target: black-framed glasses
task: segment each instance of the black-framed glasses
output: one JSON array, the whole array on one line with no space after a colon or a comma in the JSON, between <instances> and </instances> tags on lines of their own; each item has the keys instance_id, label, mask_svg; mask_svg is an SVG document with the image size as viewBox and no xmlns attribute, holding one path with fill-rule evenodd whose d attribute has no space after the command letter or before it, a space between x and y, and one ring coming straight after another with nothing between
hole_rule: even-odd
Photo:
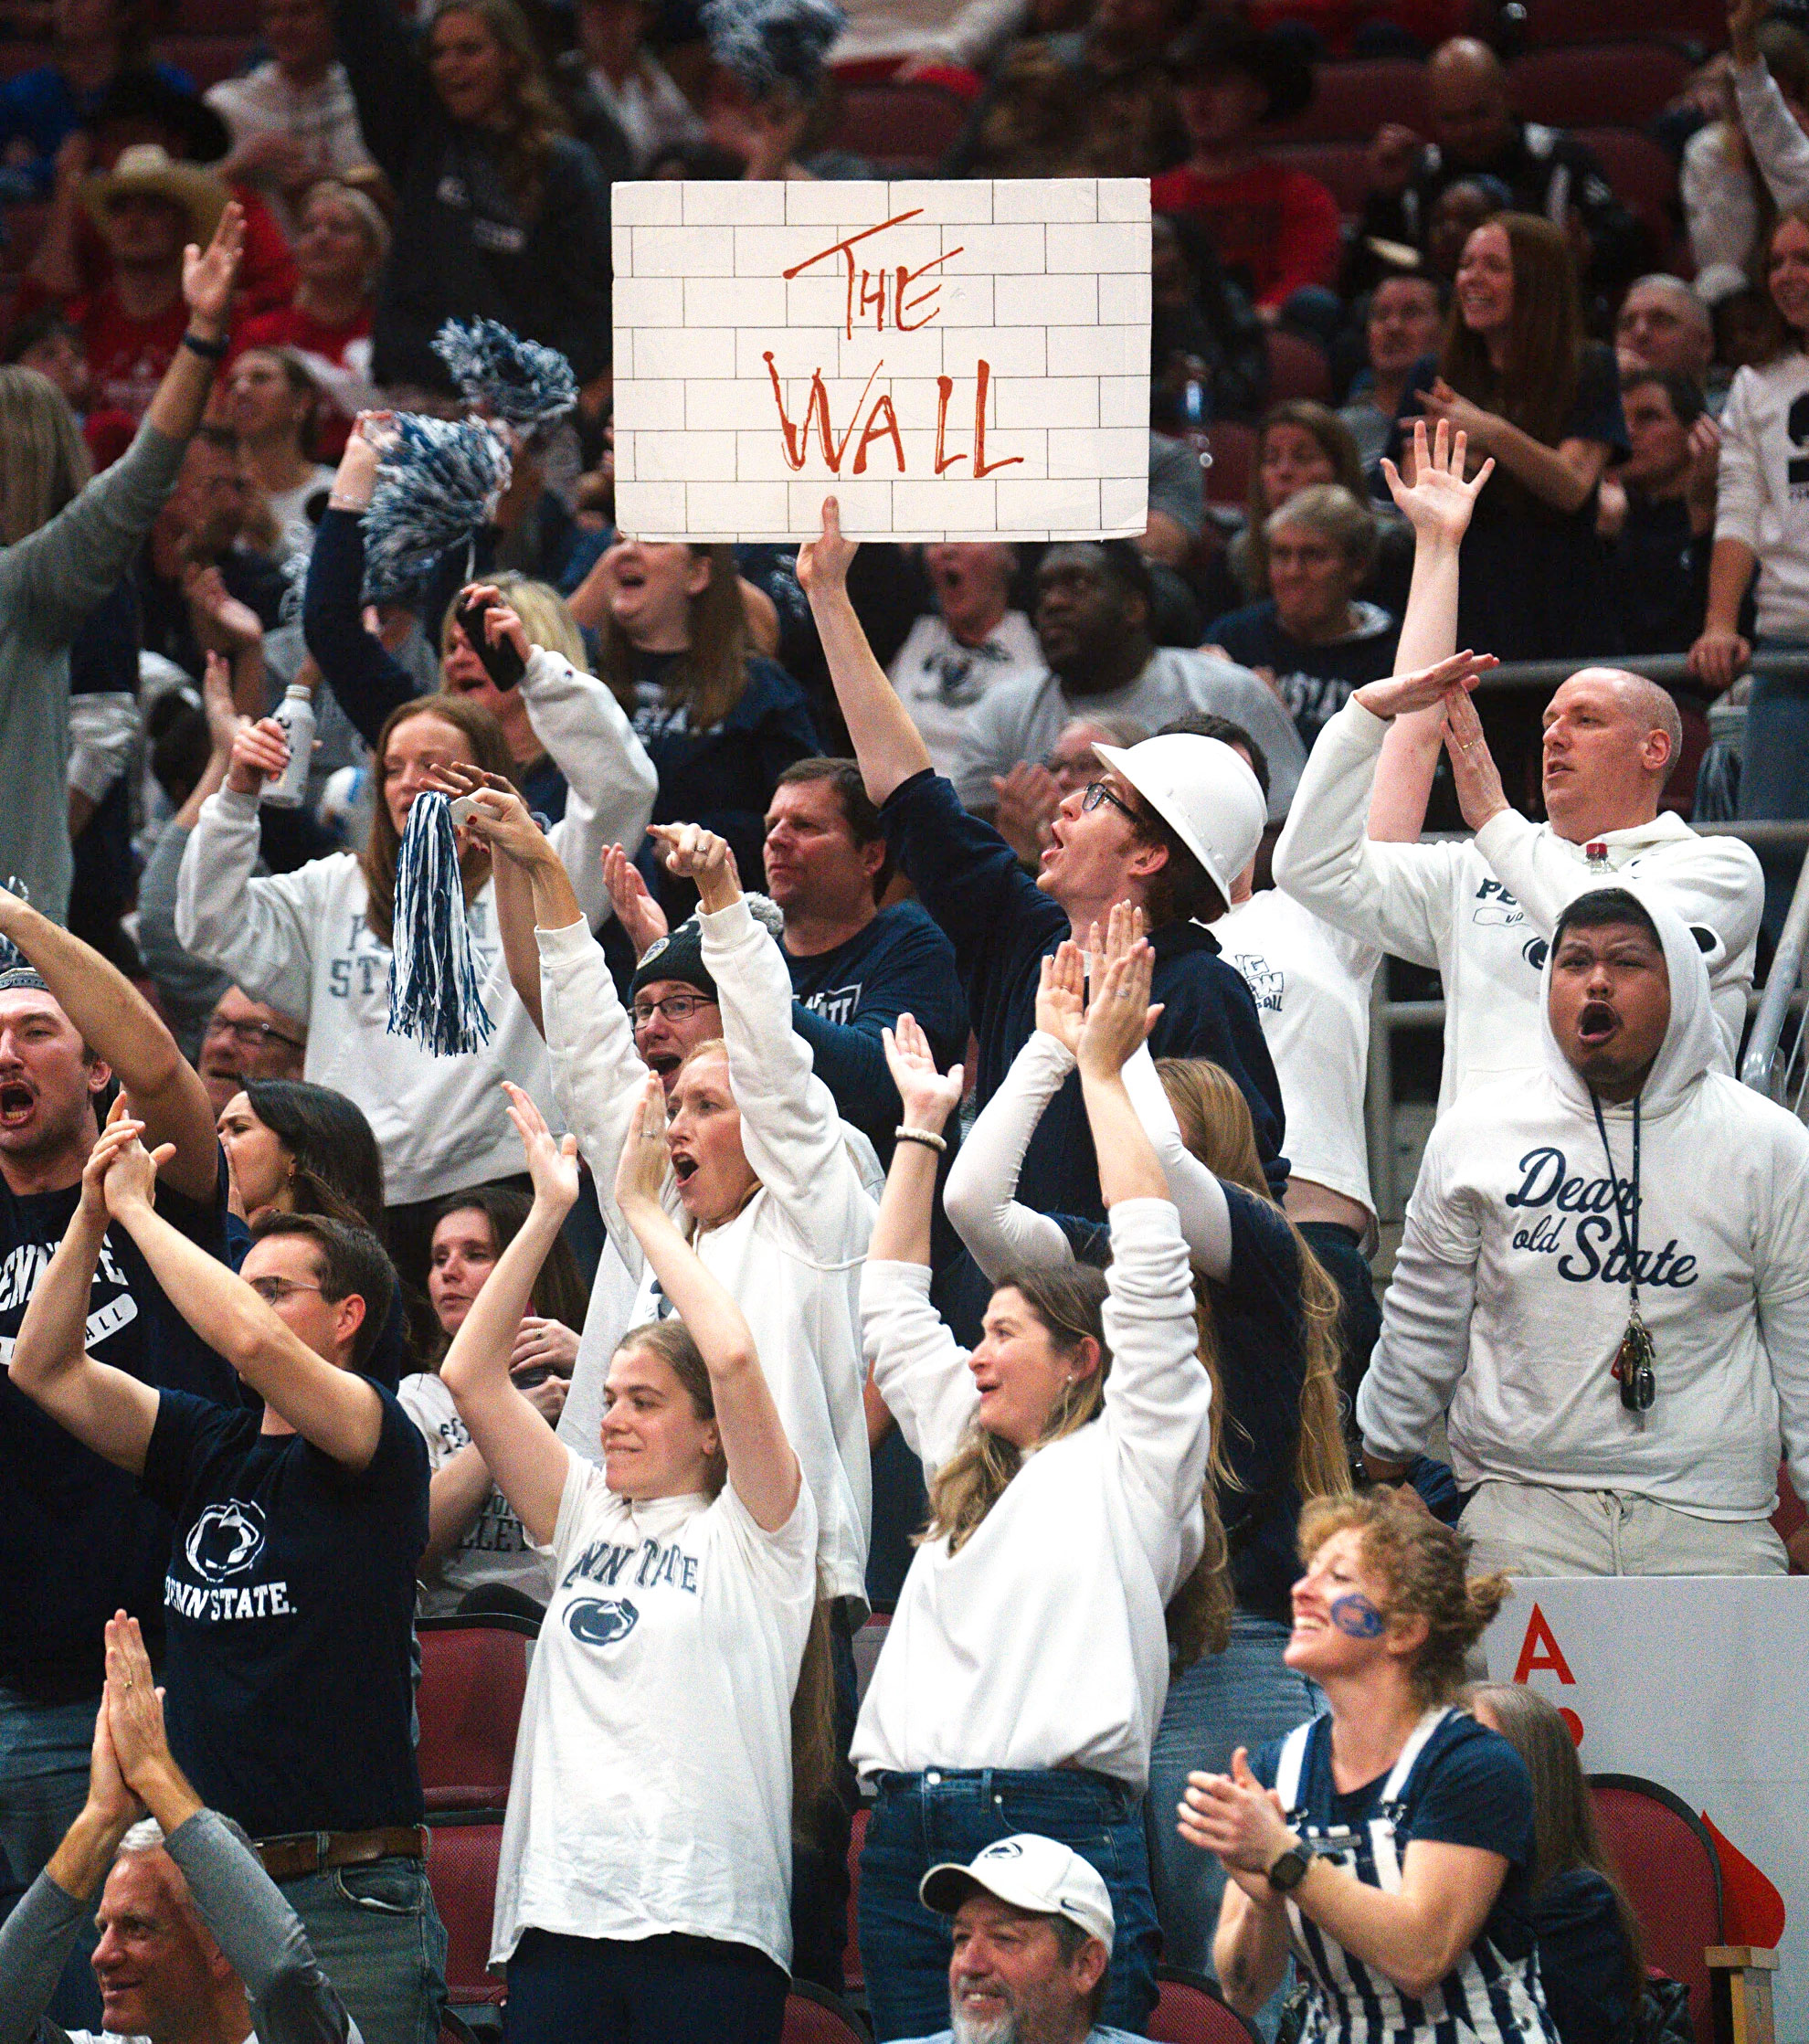
<instances>
[{"instance_id":1,"label":"black-framed glasses","mask_svg":"<svg viewBox=\"0 0 1809 2044\"><path fill-rule=\"evenodd\" d=\"M656 1014L673 1023L685 1022L700 1009L719 1005L713 998L698 993L668 996L661 1000L635 1003L632 1010L633 1027L638 1030L650 1026Z\"/></svg>"},{"instance_id":2,"label":"black-framed glasses","mask_svg":"<svg viewBox=\"0 0 1809 2044\"><path fill-rule=\"evenodd\" d=\"M261 1022L228 1020L217 1014L208 1019L205 1033L210 1036L228 1036L244 1049L258 1050L274 1041L296 1051L306 1048L302 1041Z\"/></svg>"},{"instance_id":3,"label":"black-framed glasses","mask_svg":"<svg viewBox=\"0 0 1809 2044\"><path fill-rule=\"evenodd\" d=\"M1084 814L1095 810L1103 804L1109 803L1134 823L1141 824L1143 820L1135 810L1115 794L1104 780L1095 780L1086 786L1082 796L1081 810Z\"/></svg>"}]
</instances>

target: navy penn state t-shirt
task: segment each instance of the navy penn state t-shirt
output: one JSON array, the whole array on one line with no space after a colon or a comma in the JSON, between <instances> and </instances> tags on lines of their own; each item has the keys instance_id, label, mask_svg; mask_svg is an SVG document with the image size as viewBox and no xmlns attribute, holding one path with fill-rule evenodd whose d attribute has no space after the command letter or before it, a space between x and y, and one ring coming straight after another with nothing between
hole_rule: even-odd
<instances>
[{"instance_id":1,"label":"navy penn state t-shirt","mask_svg":"<svg viewBox=\"0 0 1809 2044\"><path fill-rule=\"evenodd\" d=\"M172 1752L204 1800L260 1838L308 1831L367 1829L419 1823L423 1806L412 1739L412 1647L417 1565L428 1535L428 1459L422 1435L389 1393L374 1385L384 1412L377 1450L366 1468L354 1472L295 1435L261 1435L259 1415L175 1392L163 1394L142 1480L176 1522L165 1585L167 1717Z\"/></svg>"}]
</instances>

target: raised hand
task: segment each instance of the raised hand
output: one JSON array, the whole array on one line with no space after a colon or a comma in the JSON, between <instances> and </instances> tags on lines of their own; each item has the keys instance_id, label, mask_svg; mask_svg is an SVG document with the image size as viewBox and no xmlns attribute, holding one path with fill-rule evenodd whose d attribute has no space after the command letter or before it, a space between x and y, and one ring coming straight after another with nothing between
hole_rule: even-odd
<instances>
[{"instance_id":1,"label":"raised hand","mask_svg":"<svg viewBox=\"0 0 1809 2044\"><path fill-rule=\"evenodd\" d=\"M1084 1078L1114 1078L1145 1040L1162 1011L1160 1003L1151 1007L1148 998L1152 984L1154 955L1148 939L1138 938L1106 965L1102 980L1095 981L1092 999L1077 1043L1077 1060Z\"/></svg>"},{"instance_id":2,"label":"raised hand","mask_svg":"<svg viewBox=\"0 0 1809 2044\"><path fill-rule=\"evenodd\" d=\"M511 1354L511 1371L546 1370L569 1379L580 1347L578 1334L560 1321L530 1313L524 1315L517 1330Z\"/></svg>"},{"instance_id":3,"label":"raised hand","mask_svg":"<svg viewBox=\"0 0 1809 2044\"><path fill-rule=\"evenodd\" d=\"M192 243L185 248L183 261L183 291L195 324L221 331L226 324L245 238L245 214L237 200L227 203L207 249L204 252Z\"/></svg>"},{"instance_id":4,"label":"raised hand","mask_svg":"<svg viewBox=\"0 0 1809 2044\"><path fill-rule=\"evenodd\" d=\"M959 1104L963 1088L963 1067L957 1063L946 1074L938 1074L926 1035L911 1013L901 1013L894 1028L883 1029L883 1043L887 1063L903 1104L902 1126L938 1134Z\"/></svg>"},{"instance_id":5,"label":"raised hand","mask_svg":"<svg viewBox=\"0 0 1809 2044\"><path fill-rule=\"evenodd\" d=\"M1405 482L1393 462L1384 458L1381 465L1394 502L1418 535L1456 545L1468 526L1476 497L1494 469L1493 457L1483 463L1473 479L1464 478L1468 437L1440 416L1429 439L1425 419L1415 420L1412 445L1412 483Z\"/></svg>"},{"instance_id":6,"label":"raised hand","mask_svg":"<svg viewBox=\"0 0 1809 2044\"><path fill-rule=\"evenodd\" d=\"M1076 1055L1085 1011L1086 965L1081 948L1070 940L1064 940L1053 955L1045 955L1041 961L1039 985L1035 1005L1036 1029L1053 1037L1072 1054Z\"/></svg>"},{"instance_id":7,"label":"raised hand","mask_svg":"<svg viewBox=\"0 0 1809 2044\"><path fill-rule=\"evenodd\" d=\"M1729 9L1729 27L1730 49L1735 62L1742 67L1750 67L1759 56L1755 31L1766 14L1766 0L1732 0Z\"/></svg>"},{"instance_id":8,"label":"raised hand","mask_svg":"<svg viewBox=\"0 0 1809 2044\"><path fill-rule=\"evenodd\" d=\"M243 725L234 736L225 786L238 794L256 795L266 780L280 777L289 760L289 747L281 726L270 717Z\"/></svg>"},{"instance_id":9,"label":"raised hand","mask_svg":"<svg viewBox=\"0 0 1809 2044\"><path fill-rule=\"evenodd\" d=\"M120 1611L105 1626L106 1705L111 1739L122 1777L142 1797L147 1776L171 1763L164 1720L162 1699L137 1620Z\"/></svg>"},{"instance_id":10,"label":"raised hand","mask_svg":"<svg viewBox=\"0 0 1809 2044\"><path fill-rule=\"evenodd\" d=\"M657 1074L651 1074L636 1106L618 1168L615 1189L617 1203L627 1216L639 1208L658 1207L670 1167L670 1152L667 1138L668 1118L663 1085Z\"/></svg>"},{"instance_id":11,"label":"raised hand","mask_svg":"<svg viewBox=\"0 0 1809 2044\"><path fill-rule=\"evenodd\" d=\"M90 1182L97 1182L109 1216L122 1220L132 1211L153 1207L158 1170L175 1154L175 1145L168 1142L149 1152L142 1145L143 1124L122 1115L116 1120L110 1115L109 1123L95 1145L83 1172L83 1203L89 1206ZM116 1113L122 1102L115 1102Z\"/></svg>"},{"instance_id":12,"label":"raised hand","mask_svg":"<svg viewBox=\"0 0 1809 2044\"><path fill-rule=\"evenodd\" d=\"M1229 1869L1263 1875L1292 1841L1276 1795L1261 1785L1248 1768L1247 1750L1240 1746L1234 1753L1231 1774L1192 1772L1179 1811L1180 1834L1191 1842L1215 1853Z\"/></svg>"},{"instance_id":13,"label":"raised hand","mask_svg":"<svg viewBox=\"0 0 1809 2044\"><path fill-rule=\"evenodd\" d=\"M577 1137L554 1138L534 1099L519 1087L504 1080L503 1088L509 1098L508 1115L522 1139L536 1203L565 1213L576 1202L579 1188Z\"/></svg>"},{"instance_id":14,"label":"raised hand","mask_svg":"<svg viewBox=\"0 0 1809 2044\"><path fill-rule=\"evenodd\" d=\"M238 734L247 722L238 713L233 696L230 664L223 654L209 651L206 658L203 685L203 704L213 752L229 757Z\"/></svg>"},{"instance_id":15,"label":"raised hand","mask_svg":"<svg viewBox=\"0 0 1809 2044\"><path fill-rule=\"evenodd\" d=\"M618 920L639 961L653 944L669 934L669 920L657 902L652 898L639 870L620 843L607 846L602 855L603 874Z\"/></svg>"},{"instance_id":16,"label":"raised hand","mask_svg":"<svg viewBox=\"0 0 1809 2044\"><path fill-rule=\"evenodd\" d=\"M847 572L858 548L858 543L845 540L841 530L838 500L832 495L825 499L822 509L822 530L820 537L799 547L796 564L797 579L808 597L845 589Z\"/></svg>"},{"instance_id":17,"label":"raised hand","mask_svg":"<svg viewBox=\"0 0 1809 2044\"><path fill-rule=\"evenodd\" d=\"M1355 699L1375 715L1386 721L1443 702L1448 710L1453 700L1473 689L1479 678L1500 663L1493 654L1476 654L1466 650L1454 653L1433 666L1410 674L1370 683L1355 692Z\"/></svg>"},{"instance_id":18,"label":"raised hand","mask_svg":"<svg viewBox=\"0 0 1809 2044\"><path fill-rule=\"evenodd\" d=\"M433 768L428 782L434 790L456 799L469 799L472 806L458 827L461 844L476 843L519 864L530 866L554 856L549 841L540 830L519 790L505 778L463 762L449 762Z\"/></svg>"},{"instance_id":19,"label":"raised hand","mask_svg":"<svg viewBox=\"0 0 1809 2044\"><path fill-rule=\"evenodd\" d=\"M725 840L697 824L651 824L648 833L664 847L661 861L675 877L692 879L697 887L701 905L709 913L728 906L742 893L731 848Z\"/></svg>"},{"instance_id":20,"label":"raised hand","mask_svg":"<svg viewBox=\"0 0 1809 2044\"><path fill-rule=\"evenodd\" d=\"M1493 760L1474 701L1468 694L1458 694L1448 702L1444 738L1463 818L1473 832L1508 807L1500 776Z\"/></svg>"}]
</instances>

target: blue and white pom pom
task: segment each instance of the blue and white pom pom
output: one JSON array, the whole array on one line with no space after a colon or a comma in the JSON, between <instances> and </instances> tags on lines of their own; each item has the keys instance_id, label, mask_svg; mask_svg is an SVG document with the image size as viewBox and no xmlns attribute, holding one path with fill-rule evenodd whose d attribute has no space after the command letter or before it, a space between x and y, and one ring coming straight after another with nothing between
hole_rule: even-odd
<instances>
[{"instance_id":1,"label":"blue and white pom pom","mask_svg":"<svg viewBox=\"0 0 1809 2044\"><path fill-rule=\"evenodd\" d=\"M394 907L387 1032L410 1038L434 1055L453 1055L479 1051L495 1029L481 999L471 942L450 803L442 793L422 792L411 803L398 853Z\"/></svg>"},{"instance_id":2,"label":"blue and white pom pom","mask_svg":"<svg viewBox=\"0 0 1809 2044\"><path fill-rule=\"evenodd\" d=\"M467 323L449 318L436 336L432 346L469 404L484 406L492 415L525 432L557 419L576 408L579 388L569 360L558 350L521 337L497 321L479 317Z\"/></svg>"},{"instance_id":3,"label":"blue and white pom pom","mask_svg":"<svg viewBox=\"0 0 1809 2044\"><path fill-rule=\"evenodd\" d=\"M450 547L468 543L507 486L512 473L509 453L498 431L480 420L450 421L404 413L397 418L394 437L384 450L370 503L363 517L365 563L363 596L367 602L407 600Z\"/></svg>"},{"instance_id":4,"label":"blue and white pom pom","mask_svg":"<svg viewBox=\"0 0 1809 2044\"><path fill-rule=\"evenodd\" d=\"M815 88L830 48L847 26L847 15L836 0L707 0L701 16L714 60L757 96L764 96L782 80L808 92Z\"/></svg>"}]
</instances>

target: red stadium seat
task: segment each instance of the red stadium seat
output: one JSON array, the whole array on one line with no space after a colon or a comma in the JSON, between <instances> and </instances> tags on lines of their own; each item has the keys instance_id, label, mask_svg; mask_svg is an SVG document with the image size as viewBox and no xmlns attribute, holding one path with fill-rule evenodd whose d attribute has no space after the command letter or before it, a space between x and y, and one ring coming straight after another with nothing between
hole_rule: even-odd
<instances>
[{"instance_id":1,"label":"red stadium seat","mask_svg":"<svg viewBox=\"0 0 1809 2044\"><path fill-rule=\"evenodd\" d=\"M193 78L199 91L244 69L259 43L255 35L202 33L162 37L155 47L159 58L187 72Z\"/></svg>"},{"instance_id":2,"label":"red stadium seat","mask_svg":"<svg viewBox=\"0 0 1809 2044\"><path fill-rule=\"evenodd\" d=\"M830 146L857 153L883 168L904 166L926 169L934 165L957 140L967 124L968 109L959 96L928 83L854 85L843 89L841 109Z\"/></svg>"},{"instance_id":3,"label":"red stadium seat","mask_svg":"<svg viewBox=\"0 0 1809 2044\"><path fill-rule=\"evenodd\" d=\"M1524 0L1524 39L1529 48L1592 42L1611 42L1628 33L1629 0ZM1642 0L1637 11L1638 34L1691 40L1712 51L1726 40L1726 7L1722 0Z\"/></svg>"},{"instance_id":4,"label":"red stadium seat","mask_svg":"<svg viewBox=\"0 0 1809 2044\"><path fill-rule=\"evenodd\" d=\"M1618 198L1642 219L1651 235L1654 253L1662 260L1670 254L1680 228L1677 164L1664 148L1646 135L1613 128L1581 128L1577 137L1595 152Z\"/></svg>"},{"instance_id":5,"label":"red stadium seat","mask_svg":"<svg viewBox=\"0 0 1809 2044\"><path fill-rule=\"evenodd\" d=\"M1210 447L1214 460L1206 472L1206 493L1209 503L1242 506L1247 502L1256 443L1256 429L1247 425L1230 420L1219 420L1210 427Z\"/></svg>"},{"instance_id":6,"label":"red stadium seat","mask_svg":"<svg viewBox=\"0 0 1809 2044\"><path fill-rule=\"evenodd\" d=\"M1331 386L1328 364L1323 351L1311 342L1296 334L1271 327L1265 335L1270 374L1270 400L1276 403L1291 399L1309 399L1324 402L1329 397Z\"/></svg>"},{"instance_id":7,"label":"red stadium seat","mask_svg":"<svg viewBox=\"0 0 1809 2044\"><path fill-rule=\"evenodd\" d=\"M1158 1970L1158 1997L1148 2021L1148 2035L1154 2044L1261 2044L1257 2030L1225 2003L1217 1986L1204 1976L1164 1966Z\"/></svg>"},{"instance_id":8,"label":"red stadium seat","mask_svg":"<svg viewBox=\"0 0 1809 2044\"><path fill-rule=\"evenodd\" d=\"M1628 41L1596 45L1580 45L1533 51L1515 59L1509 68L1510 88L1518 111L1528 119L1561 127L1612 125L1642 130L1679 92L1690 73L1691 64L1676 47L1658 41Z\"/></svg>"},{"instance_id":9,"label":"red stadium seat","mask_svg":"<svg viewBox=\"0 0 1809 2044\"><path fill-rule=\"evenodd\" d=\"M848 1932L843 1961L844 1986L852 1992L859 1993L864 1990L864 1975L858 1941L858 1906L861 1857L869 1818L868 1807L856 1807L852 1815L848 1859L849 1878Z\"/></svg>"},{"instance_id":10,"label":"red stadium seat","mask_svg":"<svg viewBox=\"0 0 1809 2044\"><path fill-rule=\"evenodd\" d=\"M1649 1964L1687 1987L1694 2035L1704 2041L1715 2037L1707 1950L1723 1944L1723 1902L1720 1867L1712 1841L1697 1814L1670 1790L1637 1776L1606 1774L1589 1776L1596 1815L1609 1856L1619 1874L1643 1933Z\"/></svg>"},{"instance_id":11,"label":"red stadium seat","mask_svg":"<svg viewBox=\"0 0 1809 2044\"><path fill-rule=\"evenodd\" d=\"M417 1703L420 1732L418 1758L427 1807L430 1812L502 1807L507 1800L515 1740L525 1689L528 1642L536 1630L529 1620L504 1615L488 1615L481 1618L426 1618L418 1622L423 1668Z\"/></svg>"},{"instance_id":12,"label":"red stadium seat","mask_svg":"<svg viewBox=\"0 0 1809 2044\"><path fill-rule=\"evenodd\" d=\"M849 2007L826 1990L809 1982L794 1979L787 1999L781 2044L867 2044L868 2033Z\"/></svg>"},{"instance_id":13,"label":"red stadium seat","mask_svg":"<svg viewBox=\"0 0 1809 2044\"><path fill-rule=\"evenodd\" d=\"M1370 185L1366 144L1351 142L1290 144L1275 152L1280 161L1321 181L1332 193L1342 214L1350 219L1362 212Z\"/></svg>"},{"instance_id":14,"label":"red stadium seat","mask_svg":"<svg viewBox=\"0 0 1809 2044\"><path fill-rule=\"evenodd\" d=\"M444 1819L430 1828L428 1872L436 1906L448 1935L448 1952L445 1970L449 2002L453 2007L500 2007L506 1995L505 1982L488 1972L503 1813L494 1809Z\"/></svg>"},{"instance_id":15,"label":"red stadium seat","mask_svg":"<svg viewBox=\"0 0 1809 2044\"><path fill-rule=\"evenodd\" d=\"M1283 142L1368 142L1383 122L1399 122L1416 128L1423 127L1426 106L1424 65L1415 59L1393 58L1321 64L1316 69L1314 100L1303 112L1268 131L1273 139Z\"/></svg>"}]
</instances>

